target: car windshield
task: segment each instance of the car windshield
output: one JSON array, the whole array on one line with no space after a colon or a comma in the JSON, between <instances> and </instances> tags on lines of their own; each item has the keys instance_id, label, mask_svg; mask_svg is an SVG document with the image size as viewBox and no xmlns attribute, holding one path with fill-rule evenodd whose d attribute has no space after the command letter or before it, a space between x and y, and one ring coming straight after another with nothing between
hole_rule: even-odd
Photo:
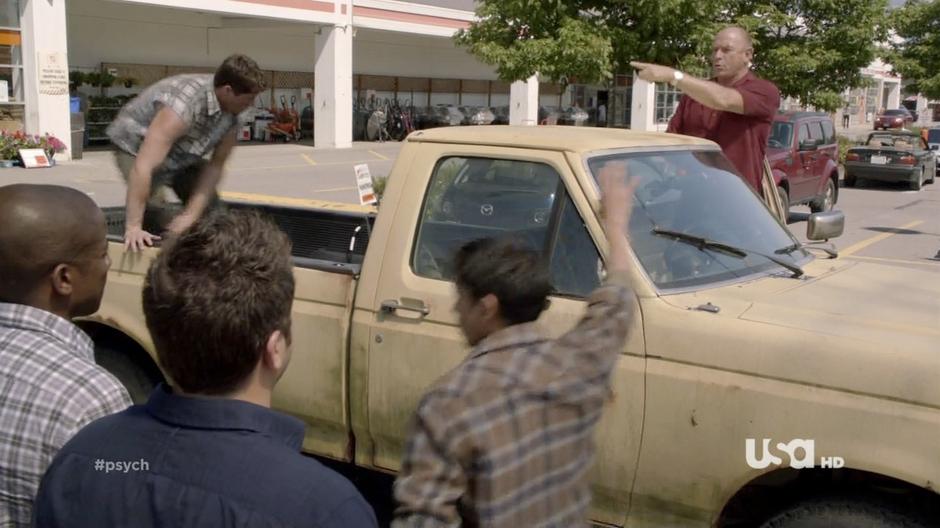
<instances>
[{"instance_id":1,"label":"car windshield","mask_svg":"<svg viewBox=\"0 0 940 528\"><path fill-rule=\"evenodd\" d=\"M918 137L913 135L887 134L870 134L868 139L867 146L872 147L891 147L906 150L912 150L915 144L919 141Z\"/></svg>"},{"instance_id":2,"label":"car windshield","mask_svg":"<svg viewBox=\"0 0 940 528\"><path fill-rule=\"evenodd\" d=\"M607 162L625 160L628 172L640 182L634 198L635 202L630 223L631 246L651 280L660 290L695 288L766 272L786 271L758 253L772 255L786 262L799 266L813 257L803 249L784 250L799 246L798 241L787 231L718 151L679 150L667 152L598 154L587 158L588 167L594 177ZM665 235L669 231L743 249L744 256L681 241L680 237Z\"/></svg>"},{"instance_id":3,"label":"car windshield","mask_svg":"<svg viewBox=\"0 0 940 528\"><path fill-rule=\"evenodd\" d=\"M788 122L779 121L775 121L772 126L771 132L768 141L768 147L779 149L790 147L792 138L793 124Z\"/></svg>"},{"instance_id":4,"label":"car windshield","mask_svg":"<svg viewBox=\"0 0 940 528\"><path fill-rule=\"evenodd\" d=\"M900 116L905 115L908 113L907 112L903 110L898 109L896 110L888 110L883 114L885 115L896 116Z\"/></svg>"}]
</instances>

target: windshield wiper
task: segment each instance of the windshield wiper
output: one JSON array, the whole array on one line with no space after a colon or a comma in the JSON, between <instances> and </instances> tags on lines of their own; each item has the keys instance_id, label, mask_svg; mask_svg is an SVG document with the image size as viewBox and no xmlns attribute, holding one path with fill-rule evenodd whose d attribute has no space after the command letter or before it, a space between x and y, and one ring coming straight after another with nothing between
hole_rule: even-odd
<instances>
[{"instance_id":1,"label":"windshield wiper","mask_svg":"<svg viewBox=\"0 0 940 528\"><path fill-rule=\"evenodd\" d=\"M804 274L803 270L798 266L785 261L777 257L761 253L753 250L745 249L691 234L654 227L652 231L653 234L674 239L688 244L694 246L700 250L710 250L724 253L739 258L745 258L749 254L760 256L792 272L794 278L798 278Z\"/></svg>"}]
</instances>

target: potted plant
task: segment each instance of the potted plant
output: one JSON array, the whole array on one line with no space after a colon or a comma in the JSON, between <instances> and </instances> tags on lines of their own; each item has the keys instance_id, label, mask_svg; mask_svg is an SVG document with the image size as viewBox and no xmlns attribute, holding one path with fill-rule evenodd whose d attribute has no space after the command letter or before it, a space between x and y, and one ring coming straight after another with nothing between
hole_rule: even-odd
<instances>
[{"instance_id":1,"label":"potted plant","mask_svg":"<svg viewBox=\"0 0 940 528\"><path fill-rule=\"evenodd\" d=\"M20 155L20 149L41 149L45 151L50 163L54 164L54 157L56 153L64 151L66 148L64 143L54 136L49 134L41 135L30 135L19 131L11 133L4 132L0 133L0 167L22 166Z\"/></svg>"},{"instance_id":2,"label":"potted plant","mask_svg":"<svg viewBox=\"0 0 940 528\"><path fill-rule=\"evenodd\" d=\"M20 141L20 132L9 133L4 131L0 133L0 167L5 168L9 168L14 166L18 157L18 153Z\"/></svg>"},{"instance_id":3,"label":"potted plant","mask_svg":"<svg viewBox=\"0 0 940 528\"><path fill-rule=\"evenodd\" d=\"M121 83L125 88L131 88L137 85L138 82L136 78L128 76L125 76L117 78L117 82Z\"/></svg>"},{"instance_id":4,"label":"potted plant","mask_svg":"<svg viewBox=\"0 0 940 528\"><path fill-rule=\"evenodd\" d=\"M74 93L77 89L85 83L86 75L84 72L74 70L69 72L69 87L70 93Z\"/></svg>"}]
</instances>

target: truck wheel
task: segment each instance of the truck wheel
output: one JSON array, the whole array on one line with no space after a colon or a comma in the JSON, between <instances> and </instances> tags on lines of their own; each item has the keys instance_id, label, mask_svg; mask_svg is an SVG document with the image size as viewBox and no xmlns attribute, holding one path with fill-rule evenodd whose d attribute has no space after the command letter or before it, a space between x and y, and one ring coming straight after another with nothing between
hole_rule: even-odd
<instances>
[{"instance_id":1,"label":"truck wheel","mask_svg":"<svg viewBox=\"0 0 940 528\"><path fill-rule=\"evenodd\" d=\"M823 195L810 203L811 212L815 213L828 211L832 210L836 200L836 187L833 179L829 178L826 184L825 190Z\"/></svg>"},{"instance_id":2,"label":"truck wheel","mask_svg":"<svg viewBox=\"0 0 940 528\"><path fill-rule=\"evenodd\" d=\"M876 501L873 502L842 498L832 498L801 503L779 514L762 524L760 528L927 528L927 524L909 513L902 513L893 507Z\"/></svg>"},{"instance_id":3,"label":"truck wheel","mask_svg":"<svg viewBox=\"0 0 940 528\"><path fill-rule=\"evenodd\" d=\"M910 182L910 188L915 191L919 191L922 187L924 182L925 176L925 171L923 167L918 175L914 180Z\"/></svg>"},{"instance_id":4,"label":"truck wheel","mask_svg":"<svg viewBox=\"0 0 940 528\"><path fill-rule=\"evenodd\" d=\"M134 362L128 355L121 351L110 347L106 344L95 344L95 359L97 364L107 370L121 382L127 390L134 404L141 404L146 402L154 388L162 380L158 379Z\"/></svg>"},{"instance_id":5,"label":"truck wheel","mask_svg":"<svg viewBox=\"0 0 940 528\"><path fill-rule=\"evenodd\" d=\"M782 187L778 186L777 190L782 206L782 214L784 223L787 223L789 219L790 206L788 193L786 189Z\"/></svg>"}]
</instances>

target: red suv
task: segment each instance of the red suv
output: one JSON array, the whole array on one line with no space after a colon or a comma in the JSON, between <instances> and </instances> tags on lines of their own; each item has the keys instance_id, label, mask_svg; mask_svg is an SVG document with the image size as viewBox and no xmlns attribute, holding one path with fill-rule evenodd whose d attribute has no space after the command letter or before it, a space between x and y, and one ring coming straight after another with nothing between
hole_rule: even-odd
<instances>
[{"instance_id":1,"label":"red suv","mask_svg":"<svg viewBox=\"0 0 940 528\"><path fill-rule=\"evenodd\" d=\"M808 204L812 212L827 211L832 209L838 198L838 146L833 122L827 114L812 112L792 112L779 114L775 117L768 143L767 155L780 196L786 211L793 204Z\"/></svg>"}]
</instances>

